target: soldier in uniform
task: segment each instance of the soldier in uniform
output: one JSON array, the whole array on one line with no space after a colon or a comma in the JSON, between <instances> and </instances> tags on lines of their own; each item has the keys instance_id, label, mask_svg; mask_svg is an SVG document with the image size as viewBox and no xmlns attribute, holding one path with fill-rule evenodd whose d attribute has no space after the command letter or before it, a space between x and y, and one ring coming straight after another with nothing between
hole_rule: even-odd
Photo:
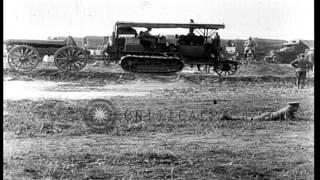
<instances>
[{"instance_id":1,"label":"soldier in uniform","mask_svg":"<svg viewBox=\"0 0 320 180\"><path fill-rule=\"evenodd\" d=\"M70 36L69 35L65 41L67 46L77 46L76 41L75 43L74 39Z\"/></svg>"},{"instance_id":2,"label":"soldier in uniform","mask_svg":"<svg viewBox=\"0 0 320 180\"><path fill-rule=\"evenodd\" d=\"M295 68L296 72L296 83L298 90L300 86L300 88L303 89L306 77L307 69L312 66L312 63L306 59L304 54L302 52L298 58L291 62L291 65Z\"/></svg>"},{"instance_id":3,"label":"soldier in uniform","mask_svg":"<svg viewBox=\"0 0 320 180\"><path fill-rule=\"evenodd\" d=\"M221 42L219 34L218 35L217 31L213 39L210 38L209 40L211 41L207 44L210 44L210 49L212 53L214 56L215 57L219 57L219 53L222 49L220 45L220 41Z\"/></svg>"},{"instance_id":4,"label":"soldier in uniform","mask_svg":"<svg viewBox=\"0 0 320 180\"><path fill-rule=\"evenodd\" d=\"M194 32L194 28L190 28L189 31L188 35L195 35ZM192 19L190 19L190 23L193 24L194 22L194 20Z\"/></svg>"},{"instance_id":5,"label":"soldier in uniform","mask_svg":"<svg viewBox=\"0 0 320 180\"><path fill-rule=\"evenodd\" d=\"M289 102L287 106L277 111L273 112L266 112L260 115L248 117L246 116L237 116L229 115L224 113L219 116L219 119L222 120L242 120L259 121L278 120L292 120L296 118L295 115L299 108L299 103L297 102Z\"/></svg>"},{"instance_id":6,"label":"soldier in uniform","mask_svg":"<svg viewBox=\"0 0 320 180\"><path fill-rule=\"evenodd\" d=\"M246 42L245 40L244 48L245 46L244 54L244 58L247 58L247 55L250 50L253 54L254 58L257 58L255 57L255 53L254 51L256 47L256 44L254 40L250 37L249 38Z\"/></svg>"},{"instance_id":7,"label":"soldier in uniform","mask_svg":"<svg viewBox=\"0 0 320 180\"><path fill-rule=\"evenodd\" d=\"M313 73L314 71L314 51L312 50L308 50L307 55L307 57L308 61L312 63L312 66L308 69L309 70L307 71L312 70Z\"/></svg>"},{"instance_id":8,"label":"soldier in uniform","mask_svg":"<svg viewBox=\"0 0 320 180\"><path fill-rule=\"evenodd\" d=\"M150 32L152 29L153 28L147 28L147 30L143 32L142 31L141 37L145 37L149 38L153 37Z\"/></svg>"},{"instance_id":9,"label":"soldier in uniform","mask_svg":"<svg viewBox=\"0 0 320 180\"><path fill-rule=\"evenodd\" d=\"M221 42L220 37L217 31L214 38L214 40L216 47L220 48L220 44Z\"/></svg>"},{"instance_id":10,"label":"soldier in uniform","mask_svg":"<svg viewBox=\"0 0 320 180\"><path fill-rule=\"evenodd\" d=\"M155 46L156 43L156 39L157 40L155 36L154 36L149 32L153 29L151 28L147 28L147 30L143 32L141 32L139 36L140 36L141 42L141 43L147 47L149 47L150 48Z\"/></svg>"}]
</instances>

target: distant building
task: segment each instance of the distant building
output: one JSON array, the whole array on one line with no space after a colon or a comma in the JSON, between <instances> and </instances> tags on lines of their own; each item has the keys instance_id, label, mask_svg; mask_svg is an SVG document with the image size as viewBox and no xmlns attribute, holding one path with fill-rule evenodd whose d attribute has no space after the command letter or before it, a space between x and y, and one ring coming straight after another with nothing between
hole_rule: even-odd
<instances>
[{"instance_id":1,"label":"distant building","mask_svg":"<svg viewBox=\"0 0 320 180\"><path fill-rule=\"evenodd\" d=\"M109 41L109 37L107 36L87 36L83 38L84 46L86 49L90 50L91 54L94 55L101 55L103 49L107 46Z\"/></svg>"},{"instance_id":2,"label":"distant building","mask_svg":"<svg viewBox=\"0 0 320 180\"><path fill-rule=\"evenodd\" d=\"M308 45L307 45L305 41L301 40L292 40L290 41L282 44L282 48L278 51L292 52L290 51L294 52L299 53L297 54L305 52L306 49L310 49L311 47Z\"/></svg>"},{"instance_id":3,"label":"distant building","mask_svg":"<svg viewBox=\"0 0 320 180\"><path fill-rule=\"evenodd\" d=\"M109 40L109 37L107 36L87 36L83 38L84 42L84 46L88 49L98 49L102 47L107 45Z\"/></svg>"},{"instance_id":4,"label":"distant building","mask_svg":"<svg viewBox=\"0 0 320 180\"><path fill-rule=\"evenodd\" d=\"M280 49L282 44L286 42L288 42L284 40L274 39L252 38L256 43L256 50L255 52L257 59L263 59L263 58L269 51L277 49ZM221 47L228 53L227 56L237 53L239 53L240 56L243 56L244 48L244 44L246 40L247 39L222 39L221 42Z\"/></svg>"},{"instance_id":5,"label":"distant building","mask_svg":"<svg viewBox=\"0 0 320 180\"><path fill-rule=\"evenodd\" d=\"M289 63L293 61L293 60L297 58L297 54L298 55L302 53L305 53L307 49L312 49L313 47L313 41L299 40L292 40L290 41L282 44L282 48L274 52L277 57L279 62L284 63Z\"/></svg>"},{"instance_id":6,"label":"distant building","mask_svg":"<svg viewBox=\"0 0 320 180\"><path fill-rule=\"evenodd\" d=\"M313 49L314 47L314 40L300 40L301 42L307 46L308 46L309 49Z\"/></svg>"}]
</instances>

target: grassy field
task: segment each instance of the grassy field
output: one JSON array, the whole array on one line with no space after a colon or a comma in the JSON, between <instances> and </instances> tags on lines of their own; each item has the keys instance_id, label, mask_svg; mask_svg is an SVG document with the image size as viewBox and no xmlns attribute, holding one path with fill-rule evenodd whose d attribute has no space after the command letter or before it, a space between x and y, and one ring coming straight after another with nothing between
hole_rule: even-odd
<instances>
[{"instance_id":1,"label":"grassy field","mask_svg":"<svg viewBox=\"0 0 320 180\"><path fill-rule=\"evenodd\" d=\"M207 96L198 96L190 92L190 97L186 98L183 93L193 91L189 89L183 89L168 91L161 91L153 97L137 98L130 97L124 98L118 97L110 99L122 114L118 120L117 126L113 130L105 132L97 132L86 126L82 115L85 110L87 101L58 101L54 100L36 101L24 100L3 102L5 106L4 131L4 177L44 179L108 179L112 178L137 179L271 179L313 179L313 104L312 93L311 89L300 92L284 90L280 88L274 88L270 91L263 93L257 88L245 88L250 94L237 97L237 93L228 91L220 93L214 91L210 94L204 90L196 93L203 93ZM253 115L268 111L276 110L284 106L287 101L298 101L302 104L296 121L220 121L217 115L223 112L235 115ZM129 110L133 112L147 109L156 113L162 110L162 118L156 115L149 119L124 118L124 111ZM183 110L187 112L183 119L176 118L169 119L169 110L176 112ZM199 112L204 109L213 112L213 116L199 119ZM213 99L217 100L217 104L213 104Z\"/></svg>"},{"instance_id":2,"label":"grassy field","mask_svg":"<svg viewBox=\"0 0 320 180\"><path fill-rule=\"evenodd\" d=\"M97 67L90 67L76 75L67 75L59 73L54 67L40 67L34 74L23 75L4 68L4 79L8 81L23 80L33 82L41 80L57 82L75 82L84 87L104 87L111 83L116 84L125 84L144 81L146 86L150 80L164 88L151 89L149 94L141 97L129 96L116 96L107 98L115 107L117 113L115 126L111 129L97 130L87 125L93 120L86 118L87 104L91 99L72 100L36 99L4 100L4 117L3 122L4 144L3 175L4 179L314 179L314 115L314 101L313 78L308 78L306 89L300 90L294 89L294 75L289 67L284 65L273 65L268 68L263 68L266 64L252 64L247 67L242 67L237 74L231 77L219 78L212 74L192 73L181 73L175 76L157 76L137 75L121 72L117 73ZM275 111L287 105L290 101L296 101L301 104L295 120L281 121L234 121L220 120L219 115L225 113L232 115L252 116L267 112ZM168 81L182 81L185 85L172 88L166 87ZM59 86L62 92L67 89Z\"/></svg>"}]
</instances>

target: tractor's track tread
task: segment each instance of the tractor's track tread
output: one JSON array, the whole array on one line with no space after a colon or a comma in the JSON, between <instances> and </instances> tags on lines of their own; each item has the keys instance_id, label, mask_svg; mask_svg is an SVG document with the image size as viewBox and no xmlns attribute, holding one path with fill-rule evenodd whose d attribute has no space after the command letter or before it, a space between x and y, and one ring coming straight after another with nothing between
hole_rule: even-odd
<instances>
[{"instance_id":1,"label":"tractor's track tread","mask_svg":"<svg viewBox=\"0 0 320 180\"><path fill-rule=\"evenodd\" d=\"M120 62L119 62L122 68L126 71L137 73L175 73L180 71L183 69L184 63L179 57L169 56L149 55L129 55L131 54L121 57ZM166 60L176 60L175 64L174 65L170 64L167 64L169 63L164 61ZM131 61L129 60L132 59L132 64L130 65L127 63ZM147 61L145 60L149 61L148 63L144 63L143 61ZM142 64L137 64L140 62ZM160 66L163 65L165 66Z\"/></svg>"}]
</instances>

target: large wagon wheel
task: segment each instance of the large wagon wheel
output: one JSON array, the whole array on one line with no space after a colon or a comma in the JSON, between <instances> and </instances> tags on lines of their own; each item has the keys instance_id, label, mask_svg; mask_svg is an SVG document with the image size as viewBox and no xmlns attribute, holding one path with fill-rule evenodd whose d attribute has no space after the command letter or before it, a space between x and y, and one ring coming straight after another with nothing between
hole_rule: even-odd
<instances>
[{"instance_id":1,"label":"large wagon wheel","mask_svg":"<svg viewBox=\"0 0 320 180\"><path fill-rule=\"evenodd\" d=\"M17 71L27 73L31 72L32 70L36 68L40 61L40 57L38 51L34 48L30 46L24 45L20 45L15 47L10 50L7 56L7 60L10 67Z\"/></svg>"},{"instance_id":2,"label":"large wagon wheel","mask_svg":"<svg viewBox=\"0 0 320 180\"><path fill-rule=\"evenodd\" d=\"M65 72L71 72L69 73L76 72L77 72L83 69L86 65L88 60L88 56L86 52L82 49L78 47L74 46L66 46L61 48L55 53L54 58L55 65L61 70Z\"/></svg>"},{"instance_id":3,"label":"large wagon wheel","mask_svg":"<svg viewBox=\"0 0 320 180\"><path fill-rule=\"evenodd\" d=\"M214 67L215 72L220 76L227 76L235 74L235 73L237 70L237 64L235 63L223 62L219 62L217 66Z\"/></svg>"}]
</instances>

